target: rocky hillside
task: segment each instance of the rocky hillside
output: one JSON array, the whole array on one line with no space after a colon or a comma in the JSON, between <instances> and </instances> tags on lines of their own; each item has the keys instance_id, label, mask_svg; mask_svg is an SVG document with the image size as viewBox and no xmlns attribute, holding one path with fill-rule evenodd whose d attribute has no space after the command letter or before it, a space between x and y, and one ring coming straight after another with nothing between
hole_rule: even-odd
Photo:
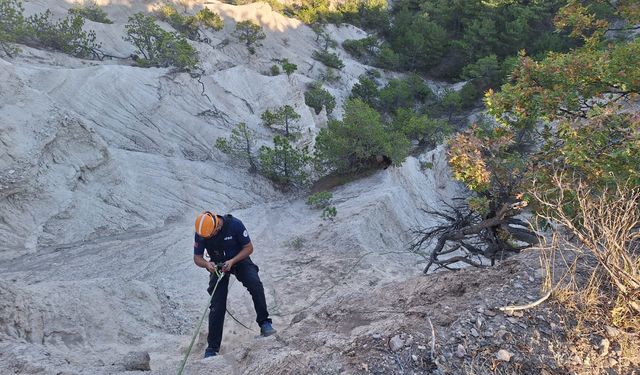
<instances>
[{"instance_id":1,"label":"rocky hillside","mask_svg":"<svg viewBox=\"0 0 640 375\"><path fill-rule=\"evenodd\" d=\"M0 142L0 301L0 367L3 373L84 374L111 374L125 371L123 359L131 351L149 352L151 368L156 373L174 373L206 300L206 273L192 264L192 220L203 208L232 213L243 220L250 232L256 249L254 259L260 266L270 308L284 339L256 340L256 333L228 320L221 358L200 363L201 344L194 353L195 363L188 373L210 373L210 366L230 366L241 373L253 368L242 353L262 353L263 366L274 366L292 352L279 350L286 335L292 317L318 309L351 293L361 293L391 281L400 281L419 271L416 257L405 252L410 228L429 219L420 208L450 197L456 186L450 181L440 150L408 160L401 167L388 169L333 190L338 215L332 222L321 220L319 212L306 206L304 197L293 197L274 188L269 181L237 165L213 147L217 137L227 137L235 124L246 121L258 134L260 144L269 143L271 133L261 125L260 114L267 109L289 103L301 114L305 137L300 142L309 141L328 120L324 111L317 115L304 104L305 83L315 81L324 70L310 55L319 47L315 32L298 22L274 12L263 2L239 7L216 2L206 5L224 18L224 29L208 33L209 42L193 42L205 73L198 79L170 68L140 68L129 57L135 48L123 40L125 22L134 11L151 11L154 4L146 2L102 3L113 24L86 21L107 55L123 57L89 61L21 45L17 56L0 58ZM368 69L337 49L345 64L340 80L325 86L341 104L359 75ZM252 56L232 33L236 21L253 20L263 27L267 38ZM242 285L231 285L230 309L239 320L254 328L251 300ZM50 9L55 17L63 17L73 4L56 1L31 1L24 3L27 15ZM292 76L267 74L273 60L285 57L299 66ZM337 41L366 34L352 27L329 28L331 37ZM422 168L419 158L435 163L431 169ZM297 350L315 351L312 344Z\"/></svg>"}]
</instances>

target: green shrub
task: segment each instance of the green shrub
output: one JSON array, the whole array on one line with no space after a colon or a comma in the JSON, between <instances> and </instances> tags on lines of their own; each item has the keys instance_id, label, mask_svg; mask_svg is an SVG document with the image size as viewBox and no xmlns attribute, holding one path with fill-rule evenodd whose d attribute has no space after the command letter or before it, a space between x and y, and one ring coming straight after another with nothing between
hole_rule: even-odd
<instances>
[{"instance_id":1,"label":"green shrub","mask_svg":"<svg viewBox=\"0 0 640 375\"><path fill-rule=\"evenodd\" d=\"M323 82L329 82L331 83L339 81L342 77L337 73L335 69L328 67L327 67L325 71L321 73L321 77L320 77Z\"/></svg>"},{"instance_id":2,"label":"green shrub","mask_svg":"<svg viewBox=\"0 0 640 375\"><path fill-rule=\"evenodd\" d=\"M287 138L296 138L300 132L300 126L297 124L301 117L295 110L294 108L288 105L277 107L274 111L266 110L261 116L264 125L272 129L280 132Z\"/></svg>"},{"instance_id":3,"label":"green shrub","mask_svg":"<svg viewBox=\"0 0 640 375\"><path fill-rule=\"evenodd\" d=\"M282 66L283 70L289 78L297 69L297 65L289 62L286 58L282 60Z\"/></svg>"},{"instance_id":4,"label":"green shrub","mask_svg":"<svg viewBox=\"0 0 640 375\"><path fill-rule=\"evenodd\" d=\"M263 146L259 149L260 173L285 189L305 187L309 181L309 174L307 170L310 160L307 150L298 150L293 147L285 137L275 136L273 140L274 148Z\"/></svg>"},{"instance_id":5,"label":"green shrub","mask_svg":"<svg viewBox=\"0 0 640 375\"><path fill-rule=\"evenodd\" d=\"M211 29L217 31L221 30L224 26L224 22L220 16L207 8L204 8L199 11L193 16L197 24L200 26Z\"/></svg>"},{"instance_id":6,"label":"green shrub","mask_svg":"<svg viewBox=\"0 0 640 375\"><path fill-rule=\"evenodd\" d=\"M391 128L403 134L408 138L413 140L417 140L421 146L427 145L434 146L443 141L444 137L452 131L450 124L446 121L433 119L427 115L421 114L409 109L401 108L396 111L391 123Z\"/></svg>"},{"instance_id":7,"label":"green shrub","mask_svg":"<svg viewBox=\"0 0 640 375\"><path fill-rule=\"evenodd\" d=\"M315 209L323 209L329 206L333 197L332 193L325 191L315 193L309 196L306 202L306 204L310 206Z\"/></svg>"},{"instance_id":8,"label":"green shrub","mask_svg":"<svg viewBox=\"0 0 640 375\"><path fill-rule=\"evenodd\" d=\"M69 16L56 22L52 20L52 14L50 10L47 10L43 13L34 15L26 19L26 30L22 38L19 42L35 47L41 47L63 52L77 57L86 58L100 58L99 48L102 46L96 42L96 36L94 31L85 32L83 29L84 23L84 18L77 15L73 16Z\"/></svg>"},{"instance_id":9,"label":"green shrub","mask_svg":"<svg viewBox=\"0 0 640 375\"><path fill-rule=\"evenodd\" d=\"M219 149L222 152L231 156L233 158L248 163L250 172L256 172L258 169L258 161L254 151L255 145L256 132L252 130L244 123L239 123L232 131L231 135L228 139L220 137L216 141L215 147Z\"/></svg>"},{"instance_id":10,"label":"green shrub","mask_svg":"<svg viewBox=\"0 0 640 375\"><path fill-rule=\"evenodd\" d=\"M335 99L328 91L322 88L322 83L316 82L309 85L307 90L304 95L305 97L305 104L314 109L316 114L319 115L323 107L326 109L327 114L331 113L335 107L336 104Z\"/></svg>"},{"instance_id":11,"label":"green shrub","mask_svg":"<svg viewBox=\"0 0 640 375\"><path fill-rule=\"evenodd\" d=\"M10 56L17 52L17 48L11 47L8 43L21 43L36 48L43 48L58 51L82 58L101 58L102 54L99 49L101 45L96 42L95 31L83 31L84 18L78 15L69 15L65 18L57 21L53 21L51 11L47 10L43 13L35 14L27 18L23 15L24 9L20 0L0 0L0 46L5 53Z\"/></svg>"},{"instance_id":12,"label":"green shrub","mask_svg":"<svg viewBox=\"0 0 640 375\"><path fill-rule=\"evenodd\" d=\"M339 69L343 69L344 65L343 61L334 53L326 51L319 51L315 50L312 55L312 58L321 62L328 67Z\"/></svg>"},{"instance_id":13,"label":"green shrub","mask_svg":"<svg viewBox=\"0 0 640 375\"><path fill-rule=\"evenodd\" d=\"M362 100L370 105L370 106L375 108L378 107L379 97L380 92L379 91L376 82L367 75L365 73L359 77L359 81L352 86L351 94L351 98L357 98Z\"/></svg>"},{"instance_id":14,"label":"green shrub","mask_svg":"<svg viewBox=\"0 0 640 375\"><path fill-rule=\"evenodd\" d=\"M128 22L125 26L127 36L123 40L132 42L142 56L137 59L137 64L144 67L154 66L161 67L165 67L174 66L183 70L187 70L195 68L198 62L197 53L180 33L171 33L164 30L159 27L151 16L147 16L142 13L137 13L133 16L129 17Z\"/></svg>"},{"instance_id":15,"label":"green shrub","mask_svg":"<svg viewBox=\"0 0 640 375\"><path fill-rule=\"evenodd\" d=\"M99 6L94 2L89 2L91 3L79 5L79 4L70 9L69 9L68 13L73 15L77 15L95 22L108 24L112 24L114 22L108 18L106 12Z\"/></svg>"},{"instance_id":16,"label":"green shrub","mask_svg":"<svg viewBox=\"0 0 640 375\"><path fill-rule=\"evenodd\" d=\"M308 197L306 204L310 206L315 209L323 209L321 216L322 220L332 220L337 215L337 211L336 207L331 205L331 201L333 197L332 193L325 191L321 192L315 193Z\"/></svg>"},{"instance_id":17,"label":"green shrub","mask_svg":"<svg viewBox=\"0 0 640 375\"><path fill-rule=\"evenodd\" d=\"M289 247L293 250L296 251L300 251L303 247L305 242L305 238L301 236L297 236L284 244Z\"/></svg>"},{"instance_id":18,"label":"green shrub","mask_svg":"<svg viewBox=\"0 0 640 375\"><path fill-rule=\"evenodd\" d=\"M346 40L342 43L342 47L350 54L356 58L362 58L366 56L373 56L376 54L377 40L376 36L370 36L365 38L356 40L352 39Z\"/></svg>"},{"instance_id":19,"label":"green shrub","mask_svg":"<svg viewBox=\"0 0 640 375\"><path fill-rule=\"evenodd\" d=\"M278 76L280 74L280 70L279 66L274 64L274 65L271 66L270 71L271 76Z\"/></svg>"},{"instance_id":20,"label":"green shrub","mask_svg":"<svg viewBox=\"0 0 640 375\"><path fill-rule=\"evenodd\" d=\"M382 122L380 114L360 99L349 99L345 104L343 121L330 120L326 128L321 129L316 139L316 156L320 170L333 170L340 174L347 174L369 169L375 162L377 156L384 155L388 157L396 164L402 163L407 156L410 144L407 138L401 133L390 128Z\"/></svg>"},{"instance_id":21,"label":"green shrub","mask_svg":"<svg viewBox=\"0 0 640 375\"><path fill-rule=\"evenodd\" d=\"M397 70L400 66L400 55L393 50L392 48L387 45L383 45L380 49L379 53L376 59L376 66L384 69L393 70Z\"/></svg>"},{"instance_id":22,"label":"green shrub","mask_svg":"<svg viewBox=\"0 0 640 375\"><path fill-rule=\"evenodd\" d=\"M324 220L333 220L337 214L337 211L336 207L332 206L328 207L325 207L322 212L321 217Z\"/></svg>"},{"instance_id":23,"label":"green shrub","mask_svg":"<svg viewBox=\"0 0 640 375\"><path fill-rule=\"evenodd\" d=\"M10 46L10 43L18 43L24 41L26 29L26 25L23 13L24 9L21 2L17 0L0 0L0 46L6 55L11 57L19 51L18 48Z\"/></svg>"},{"instance_id":24,"label":"green shrub","mask_svg":"<svg viewBox=\"0 0 640 375\"><path fill-rule=\"evenodd\" d=\"M208 28L217 31L222 29L224 25L223 21L221 17L207 8L204 8L192 16L181 15L174 6L166 4L161 7L157 12L158 18L170 24L175 29L189 39L199 41L203 39L200 32L200 28Z\"/></svg>"},{"instance_id":25,"label":"green shrub","mask_svg":"<svg viewBox=\"0 0 640 375\"><path fill-rule=\"evenodd\" d=\"M242 21L237 23L234 33L237 36L239 40L245 44L250 54L255 54L255 48L261 46L261 42L260 41L266 38L266 36L261 26L253 22L248 20L249 21Z\"/></svg>"},{"instance_id":26,"label":"green shrub","mask_svg":"<svg viewBox=\"0 0 640 375\"><path fill-rule=\"evenodd\" d=\"M482 95L482 91L479 90L473 82L467 82L461 89L459 92L461 101L462 108L469 108L473 107L478 100Z\"/></svg>"}]
</instances>

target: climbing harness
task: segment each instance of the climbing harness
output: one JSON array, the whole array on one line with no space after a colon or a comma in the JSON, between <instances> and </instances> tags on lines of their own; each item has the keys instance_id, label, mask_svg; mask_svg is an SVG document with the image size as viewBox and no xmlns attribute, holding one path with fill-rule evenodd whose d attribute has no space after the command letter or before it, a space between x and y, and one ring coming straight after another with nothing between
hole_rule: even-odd
<instances>
[{"instance_id":1,"label":"climbing harness","mask_svg":"<svg viewBox=\"0 0 640 375\"><path fill-rule=\"evenodd\" d=\"M200 330L203 322L206 316L213 297L220 281L221 281L224 276L224 273L220 271L222 265L216 264L216 269L215 273L217 280L212 292L205 307L203 314L197 327L195 331L189 346L184 358L182 361L180 368L177 374L181 375L183 371L186 364L188 358L191 352L193 345Z\"/></svg>"}]
</instances>

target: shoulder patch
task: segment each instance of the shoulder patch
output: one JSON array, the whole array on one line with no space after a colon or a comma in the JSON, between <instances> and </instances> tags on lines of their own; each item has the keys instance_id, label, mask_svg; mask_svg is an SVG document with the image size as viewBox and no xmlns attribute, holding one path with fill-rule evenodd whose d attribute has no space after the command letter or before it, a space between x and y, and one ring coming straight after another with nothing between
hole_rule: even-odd
<instances>
[{"instance_id":1,"label":"shoulder patch","mask_svg":"<svg viewBox=\"0 0 640 375\"><path fill-rule=\"evenodd\" d=\"M244 237L248 237L248 233L246 229L245 229L243 233L243 235Z\"/></svg>"}]
</instances>

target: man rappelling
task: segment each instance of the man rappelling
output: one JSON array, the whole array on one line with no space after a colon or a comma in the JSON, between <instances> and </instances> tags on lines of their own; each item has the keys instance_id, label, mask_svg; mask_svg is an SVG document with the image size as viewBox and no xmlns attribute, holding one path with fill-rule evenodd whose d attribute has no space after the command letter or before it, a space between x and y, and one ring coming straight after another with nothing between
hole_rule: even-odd
<instances>
[{"instance_id":1,"label":"man rappelling","mask_svg":"<svg viewBox=\"0 0 640 375\"><path fill-rule=\"evenodd\" d=\"M210 306L209 321L208 346L204 353L205 358L217 355L219 351L222 337L230 274L234 274L250 293L257 316L256 321L260 327L261 336L269 336L276 333L268 314L263 285L258 275L259 269L251 260L250 256L253 252L253 247L248 233L242 221L230 215L220 216L207 211L198 215L195 225L194 261L197 266L207 269L211 274L209 283L208 294L213 293ZM209 261L204 258L205 249L210 257Z\"/></svg>"}]
</instances>

